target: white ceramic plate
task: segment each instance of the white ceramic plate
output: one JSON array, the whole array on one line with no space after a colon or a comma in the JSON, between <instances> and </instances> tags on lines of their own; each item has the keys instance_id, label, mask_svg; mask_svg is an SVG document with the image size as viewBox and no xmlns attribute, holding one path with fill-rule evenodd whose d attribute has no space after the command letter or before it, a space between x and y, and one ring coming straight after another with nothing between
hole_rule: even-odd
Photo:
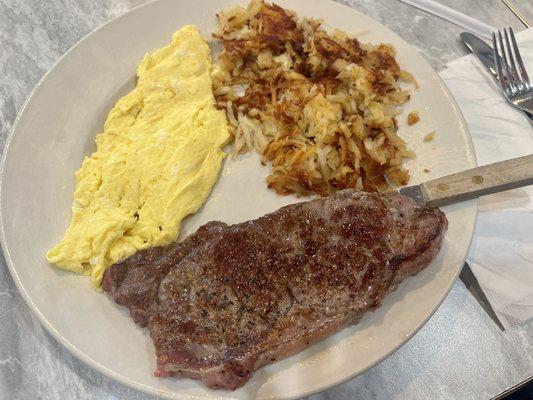
<instances>
[{"instance_id":1,"label":"white ceramic plate","mask_svg":"<svg viewBox=\"0 0 533 400\"><path fill-rule=\"evenodd\" d=\"M378 311L366 315L358 325L351 327L297 355L261 369L247 385L233 393L210 391L194 380L158 379L154 377L155 359L153 348L147 332L134 325L125 309L119 307L105 295L92 291L88 278L64 272L45 263L44 254L62 236L69 221L74 185L74 171L79 168L83 157L94 150L94 137L101 129L107 113L117 99L133 88L135 68L144 54L168 43L173 32L186 24L196 24L208 38L215 27L215 15L220 9L234 4L233 0L213 1L160 0L141 7L105 25L74 46L41 81L20 114L6 148L0 189L2 242L5 257L14 280L29 306L38 316L47 330L76 356L99 371L129 386L168 398L262 398L296 398L331 387L362 372L386 357L409 339L428 319L446 296L461 268L471 239L476 213L476 203L469 202L444 208L450 223L444 246L435 262L416 277L407 279L384 303ZM419 156L409 163L413 183L466 169L475 166L475 157L465 123L454 101L438 76L417 52L396 35L378 23L350 8L324 0L301 1L285 0L279 3L303 15L323 18L329 26L355 33L368 30L360 39L364 41L392 43L397 49L400 65L416 75L421 87L408 104L406 112L412 109L420 110L422 122L411 127L405 126L405 115L401 117L401 133ZM182 238L202 224L215 218L230 223L258 217L296 199L289 197L281 197L266 189L264 181L268 169L260 167L256 156L248 155L235 160L227 159L221 178L204 208L185 222ZM436 140L424 144L421 138L432 129L436 130ZM423 167L431 167L431 173L422 173Z\"/></svg>"}]
</instances>

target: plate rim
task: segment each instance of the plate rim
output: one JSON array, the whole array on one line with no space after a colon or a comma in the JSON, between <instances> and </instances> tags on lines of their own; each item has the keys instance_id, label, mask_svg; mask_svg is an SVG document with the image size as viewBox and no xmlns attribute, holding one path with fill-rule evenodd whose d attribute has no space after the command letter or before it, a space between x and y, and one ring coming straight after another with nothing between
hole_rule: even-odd
<instances>
[{"instance_id":1,"label":"plate rim","mask_svg":"<svg viewBox=\"0 0 533 400\"><path fill-rule=\"evenodd\" d=\"M42 327L60 344L72 355L87 366L112 379L126 386L150 395L155 395L162 398L174 399L178 398L175 394L162 390L154 391L152 387L140 383L114 371L102 365L74 345L57 331L36 306L19 278L6 243L3 216L3 205L2 200L5 166L11 143L23 114L34 95L53 70L77 47L108 25L134 12L164 0L150 0L145 3L138 5L100 25L74 43L66 52L59 57L38 81L20 108L14 121L5 143L0 163L0 244L7 267L14 282L25 303L38 319ZM390 356L412 339L414 335L422 329L448 296L461 271L462 265L453 277L440 300L422 321L398 344L364 368L339 379L327 383L318 388L314 388L293 396L284 396L283 399L291 400L322 392L344 383L366 372ZM464 116L452 93L438 73L418 50L399 35L379 21L348 5L332 0L319 0L331 3L363 16L371 20L393 34L405 45L415 50L431 69L431 74L446 94L466 133L466 140L469 146L474 166L478 166L477 156L468 125ZM478 199L470 200L473 211L473 226L461 264L464 265L472 242L477 222L478 208ZM199 399L204 397L183 394L179 394L180 398ZM229 398L221 394L220 398Z\"/></svg>"}]
</instances>

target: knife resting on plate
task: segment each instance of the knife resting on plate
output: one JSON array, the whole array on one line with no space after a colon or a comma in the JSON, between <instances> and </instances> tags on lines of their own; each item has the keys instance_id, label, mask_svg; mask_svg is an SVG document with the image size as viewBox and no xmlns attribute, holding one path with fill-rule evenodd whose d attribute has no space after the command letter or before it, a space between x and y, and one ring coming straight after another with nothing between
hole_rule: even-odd
<instances>
[{"instance_id":1,"label":"knife resting on plate","mask_svg":"<svg viewBox=\"0 0 533 400\"><path fill-rule=\"evenodd\" d=\"M438 207L508 190L533 184L533 154L475 168L433 180L417 185L399 189L400 193L415 200L419 204L426 207Z\"/></svg>"},{"instance_id":2,"label":"knife resting on plate","mask_svg":"<svg viewBox=\"0 0 533 400\"><path fill-rule=\"evenodd\" d=\"M415 200L420 205L427 207L437 207L470 199L533 184L533 154L471 169L413 186L399 189L400 193ZM468 289L499 328L504 329L493 308L467 263L466 261L460 276Z\"/></svg>"},{"instance_id":3,"label":"knife resting on plate","mask_svg":"<svg viewBox=\"0 0 533 400\"><path fill-rule=\"evenodd\" d=\"M414 199L418 204L428 207L436 207L516 188L533 184L533 154L471 169L426 182L422 184L399 189L400 193ZM489 316L501 330L505 330L503 326L466 261L460 276L465 285Z\"/></svg>"}]
</instances>

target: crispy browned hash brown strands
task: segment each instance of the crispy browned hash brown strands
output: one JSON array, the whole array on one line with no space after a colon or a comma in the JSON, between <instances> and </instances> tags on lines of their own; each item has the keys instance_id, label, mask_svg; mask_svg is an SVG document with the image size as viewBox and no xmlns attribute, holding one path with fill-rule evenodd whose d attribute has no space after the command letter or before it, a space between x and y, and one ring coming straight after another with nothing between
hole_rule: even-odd
<instances>
[{"instance_id":1,"label":"crispy browned hash brown strands","mask_svg":"<svg viewBox=\"0 0 533 400\"><path fill-rule=\"evenodd\" d=\"M260 0L253 0L246 8L238 7L218 13L218 32L213 36L222 40L223 50L219 57L220 68L215 74L214 89L219 108L226 109L234 137L233 154L255 150L260 154L264 163L271 163L272 171L267 180L269 186L281 194L307 195L313 193L328 195L340 189L349 188L370 191L383 191L392 185L405 185L409 179L408 171L402 167L403 159L415 156L397 134L398 126L396 117L400 112L400 106L410 98L409 91L401 89L398 82L402 80L417 85L412 75L400 69L392 46L385 44L374 45L364 44L336 29L330 34L321 28L321 22L308 18L299 19L295 13Z\"/></svg>"}]
</instances>

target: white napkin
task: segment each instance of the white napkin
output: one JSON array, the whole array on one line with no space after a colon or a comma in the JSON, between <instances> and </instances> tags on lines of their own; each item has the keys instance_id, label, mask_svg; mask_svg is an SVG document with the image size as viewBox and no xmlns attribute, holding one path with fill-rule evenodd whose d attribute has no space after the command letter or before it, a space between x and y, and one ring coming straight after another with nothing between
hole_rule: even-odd
<instances>
[{"instance_id":1,"label":"white napkin","mask_svg":"<svg viewBox=\"0 0 533 400\"><path fill-rule=\"evenodd\" d=\"M473 241L468 257L468 263L501 322L507 328L533 317L533 186L523 188L480 198L478 219ZM468 123L474 144L479 165L486 164L533 153L533 129L526 117L507 103L491 76L472 54L451 62L447 66L440 74L455 97ZM533 79L533 29L518 33L517 38L523 59L531 79Z\"/></svg>"}]
</instances>

